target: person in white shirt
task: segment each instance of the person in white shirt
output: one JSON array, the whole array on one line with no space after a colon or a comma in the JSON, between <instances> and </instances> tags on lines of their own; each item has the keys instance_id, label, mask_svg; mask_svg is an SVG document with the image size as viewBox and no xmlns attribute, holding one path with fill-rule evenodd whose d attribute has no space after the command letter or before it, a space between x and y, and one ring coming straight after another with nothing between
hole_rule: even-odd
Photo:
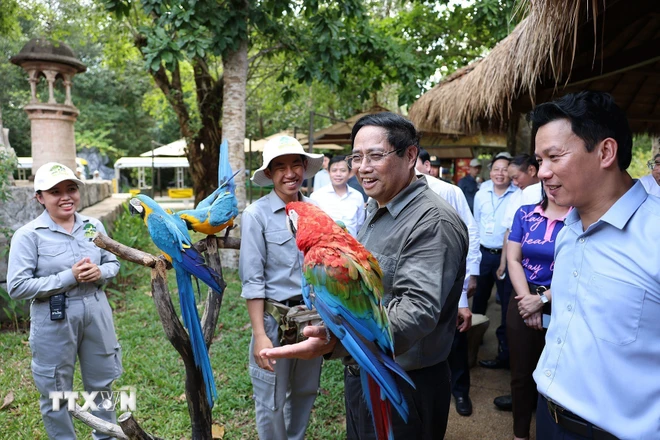
<instances>
[{"instance_id":1,"label":"person in white shirt","mask_svg":"<svg viewBox=\"0 0 660 440\"><path fill-rule=\"evenodd\" d=\"M461 296L459 301L457 330L454 334L454 339L448 360L452 378L451 383L452 393L455 399L457 413L464 416L469 416L472 412L472 403L469 396L470 380L467 333L472 324L472 313L469 308L468 300L475 292L481 259L479 231L465 196L460 188L430 175L431 170L430 155L426 150L420 147L416 165L417 177L424 176L429 187L452 206L457 212L468 228L469 240L469 248L466 263L466 275Z\"/></svg>"},{"instance_id":2,"label":"person in white shirt","mask_svg":"<svg viewBox=\"0 0 660 440\"><path fill-rule=\"evenodd\" d=\"M654 158L646 163L651 171L651 174L646 175L639 179L642 184L646 190L648 194L660 197L660 152L654 156Z\"/></svg>"},{"instance_id":3,"label":"person in white shirt","mask_svg":"<svg viewBox=\"0 0 660 440\"><path fill-rule=\"evenodd\" d=\"M330 184L330 178L328 170L329 162L333 156L329 153L325 153L323 160L323 166L321 170L314 176L313 181L313 190L315 191L329 184Z\"/></svg>"},{"instance_id":4,"label":"person in white shirt","mask_svg":"<svg viewBox=\"0 0 660 440\"><path fill-rule=\"evenodd\" d=\"M364 200L361 194L356 190L347 184L350 174L347 163L344 156L334 156L329 162L328 168L331 183L314 191L310 197L325 212L334 220L343 222L351 235L356 236L366 217L366 213Z\"/></svg>"}]
</instances>

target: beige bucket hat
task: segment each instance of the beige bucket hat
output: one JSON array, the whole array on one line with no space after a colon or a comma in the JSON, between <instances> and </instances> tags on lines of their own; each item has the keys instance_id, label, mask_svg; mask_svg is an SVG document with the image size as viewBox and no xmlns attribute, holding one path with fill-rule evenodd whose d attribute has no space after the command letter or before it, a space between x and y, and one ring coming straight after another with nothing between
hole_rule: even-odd
<instances>
[{"instance_id":1,"label":"beige bucket hat","mask_svg":"<svg viewBox=\"0 0 660 440\"><path fill-rule=\"evenodd\" d=\"M280 156L294 154L302 155L308 158L307 168L304 173L304 179L308 179L314 176L321 168L323 164L323 154L315 154L306 152L298 140L290 136L277 136L266 143L263 152L263 165L255 171L251 179L254 184L261 186L265 186L273 184L272 180L265 175L264 170L266 170L272 160Z\"/></svg>"}]
</instances>

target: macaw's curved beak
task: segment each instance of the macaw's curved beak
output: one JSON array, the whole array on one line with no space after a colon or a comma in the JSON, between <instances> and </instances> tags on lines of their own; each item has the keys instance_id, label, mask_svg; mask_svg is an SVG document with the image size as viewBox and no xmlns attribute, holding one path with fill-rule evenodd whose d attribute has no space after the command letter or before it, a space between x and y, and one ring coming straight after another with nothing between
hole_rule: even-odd
<instances>
[{"instance_id":1,"label":"macaw's curved beak","mask_svg":"<svg viewBox=\"0 0 660 440\"><path fill-rule=\"evenodd\" d=\"M129 202L129 211L132 215L139 214L140 216L144 216L144 208L140 200L136 198L132 198Z\"/></svg>"},{"instance_id":2,"label":"macaw's curved beak","mask_svg":"<svg viewBox=\"0 0 660 440\"><path fill-rule=\"evenodd\" d=\"M287 218L286 225L287 223L287 228L294 238L296 238L297 227L297 223L295 218L291 218L293 217L287 213Z\"/></svg>"}]
</instances>

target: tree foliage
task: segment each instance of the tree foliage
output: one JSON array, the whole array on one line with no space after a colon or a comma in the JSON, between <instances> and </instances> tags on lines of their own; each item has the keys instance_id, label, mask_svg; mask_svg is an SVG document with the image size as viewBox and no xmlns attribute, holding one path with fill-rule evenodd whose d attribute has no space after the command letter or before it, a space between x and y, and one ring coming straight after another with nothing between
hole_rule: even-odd
<instances>
[{"instance_id":1,"label":"tree foliage","mask_svg":"<svg viewBox=\"0 0 660 440\"><path fill-rule=\"evenodd\" d=\"M3 79L3 86L0 90L0 102L3 112L3 123L10 131L11 144L19 156L31 156L30 123L22 107L29 102L30 94L25 71L8 62L9 58L17 54L26 42L35 37L44 37L66 42L81 61L87 65L88 71L73 78L72 102L81 111L75 126L77 148L96 147L114 160L123 155L136 155L151 148L151 141L170 142L177 134L176 127L160 124L158 119L149 114L143 104L143 96L154 87L143 68L137 52L131 45L126 45L128 38L119 31L117 24L108 18L106 12L92 4L71 0L61 0L47 4L36 0L24 0L16 21L19 31L12 33L0 33L0 51L2 58L0 65L0 75Z\"/></svg>"}]
</instances>

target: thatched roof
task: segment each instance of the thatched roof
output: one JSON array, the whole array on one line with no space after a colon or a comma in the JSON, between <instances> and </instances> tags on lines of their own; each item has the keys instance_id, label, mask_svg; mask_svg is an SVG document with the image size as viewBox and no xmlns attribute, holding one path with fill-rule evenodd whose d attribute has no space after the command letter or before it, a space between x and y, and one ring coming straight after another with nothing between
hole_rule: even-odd
<instances>
[{"instance_id":1,"label":"thatched roof","mask_svg":"<svg viewBox=\"0 0 660 440\"><path fill-rule=\"evenodd\" d=\"M626 110L635 131L660 131L660 83L657 79L660 74L660 2L655 0L529 0L527 15L508 37L499 42L487 56L454 73L421 97L411 108L409 117L422 130L442 131L444 126L470 133L486 128L503 129L513 110L528 111L533 105L573 91L588 89L611 92L621 107Z\"/></svg>"}]
</instances>

